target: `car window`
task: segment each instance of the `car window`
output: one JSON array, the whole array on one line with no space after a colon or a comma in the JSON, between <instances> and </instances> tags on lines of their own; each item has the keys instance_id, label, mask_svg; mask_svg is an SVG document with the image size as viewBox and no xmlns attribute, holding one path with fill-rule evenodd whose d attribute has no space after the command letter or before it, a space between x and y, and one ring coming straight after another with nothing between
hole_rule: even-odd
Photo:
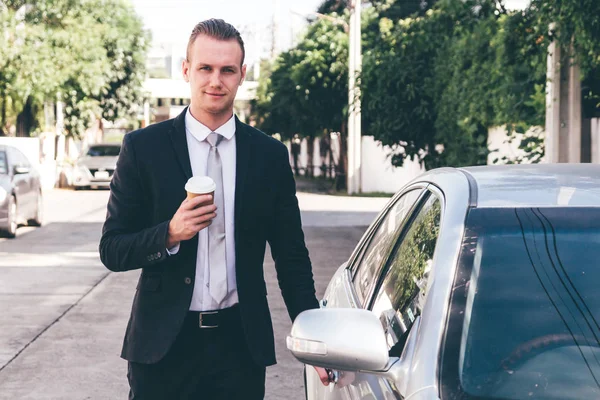
<instances>
[{"instance_id":1,"label":"car window","mask_svg":"<svg viewBox=\"0 0 600 400\"><path fill-rule=\"evenodd\" d=\"M426 296L427 282L433 258L439 231L441 216L441 202L432 194L416 215L408 227L404 229L403 236L396 246L389 260L384 279L375 296L372 310L380 319L384 328L391 356L400 356L409 331L416 318L421 314Z\"/></svg>"},{"instance_id":2,"label":"car window","mask_svg":"<svg viewBox=\"0 0 600 400\"><path fill-rule=\"evenodd\" d=\"M417 201L423 189L416 189L408 192L399 197L393 205L388 210L386 214L363 249L361 254L356 258L358 264L355 264L356 272L353 281L360 302L364 305L370 294L383 267L401 230L400 228L409 212Z\"/></svg>"},{"instance_id":3,"label":"car window","mask_svg":"<svg viewBox=\"0 0 600 400\"><path fill-rule=\"evenodd\" d=\"M28 159L20 150L16 149L14 149L14 154L15 152L17 162L19 166L26 167L30 167L30 163Z\"/></svg>"},{"instance_id":4,"label":"car window","mask_svg":"<svg viewBox=\"0 0 600 400\"><path fill-rule=\"evenodd\" d=\"M600 399L600 293L598 289L600 248L600 207L507 208L475 208L469 211L458 269L452 289L450 312L442 360L442 389L447 398L474 399Z\"/></svg>"},{"instance_id":5,"label":"car window","mask_svg":"<svg viewBox=\"0 0 600 400\"><path fill-rule=\"evenodd\" d=\"M8 169L6 152L4 151L0 151L0 174L6 175L7 173L8 175Z\"/></svg>"},{"instance_id":6,"label":"car window","mask_svg":"<svg viewBox=\"0 0 600 400\"><path fill-rule=\"evenodd\" d=\"M95 145L97 146L91 146L88 150L86 154L88 156L94 157L101 156L110 156L114 157L119 155L120 151L120 146L106 146L108 145L101 146Z\"/></svg>"}]
</instances>

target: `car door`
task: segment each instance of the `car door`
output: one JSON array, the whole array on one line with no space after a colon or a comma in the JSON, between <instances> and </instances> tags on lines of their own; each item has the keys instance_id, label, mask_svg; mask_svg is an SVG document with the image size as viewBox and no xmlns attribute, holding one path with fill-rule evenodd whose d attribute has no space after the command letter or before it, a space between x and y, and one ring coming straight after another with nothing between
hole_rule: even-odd
<instances>
[{"instance_id":1,"label":"car door","mask_svg":"<svg viewBox=\"0 0 600 400\"><path fill-rule=\"evenodd\" d=\"M369 279L364 278L364 273L358 272L369 264L361 263L356 270L352 286L357 294L361 290L365 295L365 303L360 307L370 309L378 316L384 329L390 355L396 357L400 356L412 327L420 316L427 298L428 277L431 269L440 229L442 214L442 200L430 191L426 191L418 196L417 204L402 218L402 222L393 235L394 240L386 256L380 259L383 264L375 267L376 274L368 273L372 279L371 283L365 284ZM404 399L401 389L403 382L396 382L380 375L347 371L338 371L338 382L322 392L330 391L326 395L313 398L338 399ZM372 245L367 246L362 260L368 260L369 248L376 248L377 241L386 239L374 232L371 240ZM420 368L435 368L435 365L420 365ZM379 228L375 232L381 232Z\"/></svg>"},{"instance_id":2,"label":"car door","mask_svg":"<svg viewBox=\"0 0 600 400\"><path fill-rule=\"evenodd\" d=\"M29 190L28 188L29 184L27 178L24 174L19 174L15 173L15 169L20 166L21 160L19 156L19 152L13 147L7 147L8 163L9 171L17 202L17 206L18 220L22 220L22 216L25 216L27 212L27 204L28 200L27 195Z\"/></svg>"},{"instance_id":3,"label":"car door","mask_svg":"<svg viewBox=\"0 0 600 400\"><path fill-rule=\"evenodd\" d=\"M384 267L388 257L392 250L403 225L421 197L426 184L417 184L408 188L393 198L367 231L356 248L347 265L342 266L333 277L325 293L322 304L327 307L353 307L364 308L376 282L376 278ZM306 388L309 399L324 399L328 400L351 399L347 386L343 384L323 386L320 382L313 368L309 367L306 371L307 377ZM342 378L346 378L349 374L341 372Z\"/></svg>"},{"instance_id":4,"label":"car door","mask_svg":"<svg viewBox=\"0 0 600 400\"><path fill-rule=\"evenodd\" d=\"M421 314L427 298L428 278L432 268L435 250L440 231L442 212L442 200L429 191L421 200L419 205L402 228L402 232L377 280L374 291L367 308L378 316L384 330L390 357L400 357L411 329ZM365 374L357 374L353 383L348 386L351 394L349 398L354 399L372 398L377 399L401 399L410 393L402 393L398 388L403 386L407 382L396 382L382 376ZM419 363L419 368L436 368L433 364Z\"/></svg>"},{"instance_id":5,"label":"car door","mask_svg":"<svg viewBox=\"0 0 600 400\"><path fill-rule=\"evenodd\" d=\"M35 186L33 180L33 173L31 164L26 156L17 148L12 149L15 154L16 166L23 168L27 171L20 174L15 174L14 177L19 179L20 187L19 198L19 214L25 218L31 216L36 205L37 194L35 191Z\"/></svg>"},{"instance_id":6,"label":"car door","mask_svg":"<svg viewBox=\"0 0 600 400\"><path fill-rule=\"evenodd\" d=\"M8 202L5 196L9 196L12 190L10 182L8 163L7 162L8 158L6 152L7 151L0 147L0 224L5 225L8 218Z\"/></svg>"}]
</instances>

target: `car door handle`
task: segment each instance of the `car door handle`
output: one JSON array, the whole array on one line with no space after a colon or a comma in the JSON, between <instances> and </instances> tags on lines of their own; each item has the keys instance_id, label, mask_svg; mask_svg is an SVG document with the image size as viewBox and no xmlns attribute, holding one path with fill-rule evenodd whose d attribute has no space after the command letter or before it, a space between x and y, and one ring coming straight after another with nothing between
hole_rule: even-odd
<instances>
[{"instance_id":1,"label":"car door handle","mask_svg":"<svg viewBox=\"0 0 600 400\"><path fill-rule=\"evenodd\" d=\"M339 379L339 373L338 371L326 368L327 369L325 369L328 375L328 379L330 383L337 383Z\"/></svg>"}]
</instances>

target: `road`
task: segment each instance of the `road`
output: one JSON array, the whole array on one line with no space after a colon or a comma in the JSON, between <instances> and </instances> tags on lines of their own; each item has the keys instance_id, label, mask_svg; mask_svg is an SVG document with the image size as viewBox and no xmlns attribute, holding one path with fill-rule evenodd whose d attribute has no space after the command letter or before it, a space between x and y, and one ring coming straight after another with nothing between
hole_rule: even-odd
<instances>
[{"instance_id":1,"label":"road","mask_svg":"<svg viewBox=\"0 0 600 400\"><path fill-rule=\"evenodd\" d=\"M127 398L126 363L118 357L139 271L111 273L101 265L97 249L109 191L87 191L49 190L45 195L46 225L41 228L20 228L18 238L14 240L0 239L0 365L0 399L59 399L64 400ZM334 270L345 261L368 225L388 199L377 198L336 197L298 193L306 239L313 263L317 294L321 296ZM291 325L278 288L272 260L267 252L265 271L276 338L278 364L267 370L267 399L303 400L302 366L285 350L285 338Z\"/></svg>"}]
</instances>

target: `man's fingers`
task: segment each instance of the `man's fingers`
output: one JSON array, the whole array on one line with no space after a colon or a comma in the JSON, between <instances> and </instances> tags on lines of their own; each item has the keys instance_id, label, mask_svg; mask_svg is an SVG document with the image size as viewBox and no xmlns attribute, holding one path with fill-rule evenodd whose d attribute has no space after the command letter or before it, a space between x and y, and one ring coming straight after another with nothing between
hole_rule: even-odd
<instances>
[{"instance_id":1,"label":"man's fingers","mask_svg":"<svg viewBox=\"0 0 600 400\"><path fill-rule=\"evenodd\" d=\"M211 214L215 212L216 210L216 206L212 204L209 205L201 206L197 208L186 210L184 214L186 218L190 219L199 217L200 216L207 214Z\"/></svg>"},{"instance_id":2,"label":"man's fingers","mask_svg":"<svg viewBox=\"0 0 600 400\"><path fill-rule=\"evenodd\" d=\"M188 222L193 226L195 226L210 221L216 217L216 213L211 213L209 214L205 214L198 217L192 218Z\"/></svg>"},{"instance_id":3,"label":"man's fingers","mask_svg":"<svg viewBox=\"0 0 600 400\"><path fill-rule=\"evenodd\" d=\"M330 382L329 377L327 372L324 368L320 367L314 367L314 368L319 376L320 379L323 384L323 385L328 386Z\"/></svg>"},{"instance_id":4,"label":"man's fingers","mask_svg":"<svg viewBox=\"0 0 600 400\"><path fill-rule=\"evenodd\" d=\"M194 231L198 232L202 230L211 225L212 221L213 220L196 225L194 225Z\"/></svg>"},{"instance_id":5,"label":"man's fingers","mask_svg":"<svg viewBox=\"0 0 600 400\"><path fill-rule=\"evenodd\" d=\"M201 203L206 203L213 200L211 195L200 195L193 198L184 200L181 205L181 208L185 210L191 210L198 207Z\"/></svg>"}]
</instances>

